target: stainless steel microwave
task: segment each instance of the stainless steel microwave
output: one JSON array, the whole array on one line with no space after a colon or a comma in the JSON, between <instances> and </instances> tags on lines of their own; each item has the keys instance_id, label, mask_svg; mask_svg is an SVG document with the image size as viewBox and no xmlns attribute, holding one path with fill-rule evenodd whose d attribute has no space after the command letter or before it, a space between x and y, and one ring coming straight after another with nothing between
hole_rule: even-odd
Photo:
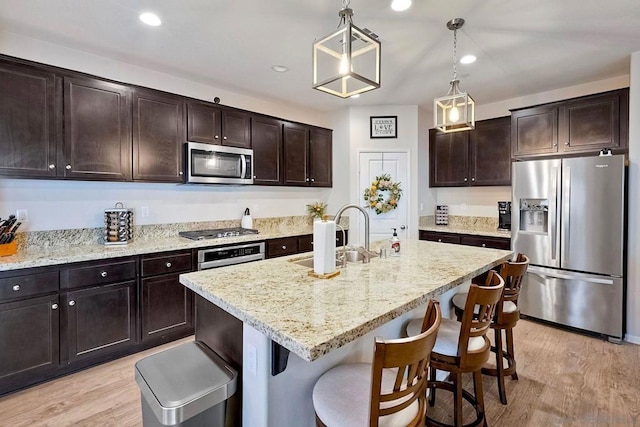
<instances>
[{"instance_id":1,"label":"stainless steel microwave","mask_svg":"<svg viewBox=\"0 0 640 427\"><path fill-rule=\"evenodd\" d=\"M190 142L186 142L187 173L186 182L191 183L226 184L253 184L253 150L241 148Z\"/></svg>"}]
</instances>

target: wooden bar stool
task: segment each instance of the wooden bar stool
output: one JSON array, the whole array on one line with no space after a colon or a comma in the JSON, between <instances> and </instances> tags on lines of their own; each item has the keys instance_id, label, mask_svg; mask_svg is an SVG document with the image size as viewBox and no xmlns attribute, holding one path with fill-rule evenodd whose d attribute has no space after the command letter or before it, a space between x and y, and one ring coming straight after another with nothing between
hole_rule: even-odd
<instances>
[{"instance_id":1,"label":"wooden bar stool","mask_svg":"<svg viewBox=\"0 0 640 427\"><path fill-rule=\"evenodd\" d=\"M516 325L520 315L517 302L524 276L529 264L529 258L522 254L518 254L515 260L503 263L500 268L500 275L505 279L505 288L496 312L496 316L490 327L494 330L495 344L490 350L496 354L496 368L483 368L482 373L497 377L499 398L502 404L506 405L507 401L504 378L510 375L512 379L518 380L514 350L513 329ZM459 320L465 308L467 293L457 293L452 300L456 314ZM505 335L506 350L503 345L503 330ZM504 360L507 360L507 367L504 367Z\"/></svg>"},{"instance_id":2,"label":"wooden bar stool","mask_svg":"<svg viewBox=\"0 0 640 427\"><path fill-rule=\"evenodd\" d=\"M341 426L424 426L426 410L426 383L430 356L442 318L439 303L430 300L423 322L424 331L413 337L390 340L386 340L376 337L373 364L359 363L340 365L333 368L323 374L316 383L313 390L313 403L316 416L316 425L324 427Z\"/></svg>"},{"instance_id":3,"label":"wooden bar stool","mask_svg":"<svg viewBox=\"0 0 640 427\"><path fill-rule=\"evenodd\" d=\"M430 406L434 406L437 387L454 393L454 425L458 427L463 426L462 407L463 398L475 408L476 419L467 426L487 425L484 407L481 370L490 355L490 343L486 335L495 313L496 307L504 287L504 281L497 273L490 271L484 286L472 284L469 291L464 314L461 322L443 318L435 345L431 354L431 369L428 387L430 391L429 402ZM473 395L462 388L462 373L473 373L474 391ZM412 335L419 331L420 318L409 323L407 327L407 334ZM436 381L436 369L449 372L448 378L452 383L444 381ZM426 417L426 426L446 426L442 422Z\"/></svg>"}]
</instances>

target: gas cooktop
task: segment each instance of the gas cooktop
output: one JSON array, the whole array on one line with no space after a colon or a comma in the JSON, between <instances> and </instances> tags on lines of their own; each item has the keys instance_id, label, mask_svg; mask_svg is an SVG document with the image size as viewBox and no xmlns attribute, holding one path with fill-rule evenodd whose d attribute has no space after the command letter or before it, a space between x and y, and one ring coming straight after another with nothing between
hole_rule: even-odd
<instances>
[{"instance_id":1,"label":"gas cooktop","mask_svg":"<svg viewBox=\"0 0 640 427\"><path fill-rule=\"evenodd\" d=\"M238 227L232 228L227 228L204 230L179 232L179 236L194 240L212 239L216 238L233 237L244 235L254 234L258 234L260 232L255 229L250 229Z\"/></svg>"}]
</instances>

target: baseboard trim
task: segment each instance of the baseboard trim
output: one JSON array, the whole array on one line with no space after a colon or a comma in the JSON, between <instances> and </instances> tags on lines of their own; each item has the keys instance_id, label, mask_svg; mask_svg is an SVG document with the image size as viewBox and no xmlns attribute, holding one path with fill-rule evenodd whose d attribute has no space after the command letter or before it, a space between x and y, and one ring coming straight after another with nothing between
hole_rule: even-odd
<instances>
[{"instance_id":1,"label":"baseboard trim","mask_svg":"<svg viewBox=\"0 0 640 427\"><path fill-rule=\"evenodd\" d=\"M624 339L625 341L633 344L640 345L640 336L635 336L627 334L625 334L625 338Z\"/></svg>"}]
</instances>

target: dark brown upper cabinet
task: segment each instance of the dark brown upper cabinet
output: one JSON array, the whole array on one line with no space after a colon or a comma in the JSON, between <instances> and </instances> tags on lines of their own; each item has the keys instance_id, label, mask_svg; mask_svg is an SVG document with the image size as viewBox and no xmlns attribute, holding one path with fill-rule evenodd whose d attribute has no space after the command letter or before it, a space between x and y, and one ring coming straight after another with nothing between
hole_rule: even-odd
<instances>
[{"instance_id":1,"label":"dark brown upper cabinet","mask_svg":"<svg viewBox=\"0 0 640 427\"><path fill-rule=\"evenodd\" d=\"M559 102L512 111L512 157L517 158L524 158L581 154L595 154L603 148L608 148L617 153L626 153L628 146L628 88L592 95Z\"/></svg>"},{"instance_id":2,"label":"dark brown upper cabinet","mask_svg":"<svg viewBox=\"0 0 640 427\"><path fill-rule=\"evenodd\" d=\"M74 178L90 180L103 180L122 181L131 179L131 98L130 89L126 86L95 79L76 77L64 77L64 131L63 146L58 158L58 164L64 168L58 167L58 174L68 178Z\"/></svg>"},{"instance_id":3,"label":"dark brown upper cabinet","mask_svg":"<svg viewBox=\"0 0 640 427\"><path fill-rule=\"evenodd\" d=\"M285 123L283 129L284 163L284 185L307 186L332 187L332 130L318 128L292 123Z\"/></svg>"},{"instance_id":4,"label":"dark brown upper cabinet","mask_svg":"<svg viewBox=\"0 0 640 427\"><path fill-rule=\"evenodd\" d=\"M254 153L254 184L269 185L280 185L283 181L282 165L283 137L283 122L279 120L267 117L259 116L252 116L251 123L252 146Z\"/></svg>"},{"instance_id":5,"label":"dark brown upper cabinet","mask_svg":"<svg viewBox=\"0 0 640 427\"><path fill-rule=\"evenodd\" d=\"M135 89L133 95L133 179L137 181L166 182L183 182L184 152L184 103L181 97L156 91L140 89Z\"/></svg>"},{"instance_id":6,"label":"dark brown upper cabinet","mask_svg":"<svg viewBox=\"0 0 640 427\"><path fill-rule=\"evenodd\" d=\"M503 117L476 122L475 129L468 131L443 133L431 128L429 136L430 144L430 187L481 186L507 186L511 184L511 157L510 129L511 121L509 117Z\"/></svg>"},{"instance_id":7,"label":"dark brown upper cabinet","mask_svg":"<svg viewBox=\"0 0 640 427\"><path fill-rule=\"evenodd\" d=\"M34 177L48 177L52 178L56 176L56 105L55 74L29 66L7 62L0 62L0 153L0 174L7 176Z\"/></svg>"},{"instance_id":8,"label":"dark brown upper cabinet","mask_svg":"<svg viewBox=\"0 0 640 427\"><path fill-rule=\"evenodd\" d=\"M250 114L242 111L234 110L194 101L187 102L187 140L194 142L222 145L244 148L251 148L251 128L250 126L251 118Z\"/></svg>"},{"instance_id":9,"label":"dark brown upper cabinet","mask_svg":"<svg viewBox=\"0 0 640 427\"><path fill-rule=\"evenodd\" d=\"M311 128L309 146L309 165L310 185L320 187L332 187L332 131L327 129Z\"/></svg>"}]
</instances>

